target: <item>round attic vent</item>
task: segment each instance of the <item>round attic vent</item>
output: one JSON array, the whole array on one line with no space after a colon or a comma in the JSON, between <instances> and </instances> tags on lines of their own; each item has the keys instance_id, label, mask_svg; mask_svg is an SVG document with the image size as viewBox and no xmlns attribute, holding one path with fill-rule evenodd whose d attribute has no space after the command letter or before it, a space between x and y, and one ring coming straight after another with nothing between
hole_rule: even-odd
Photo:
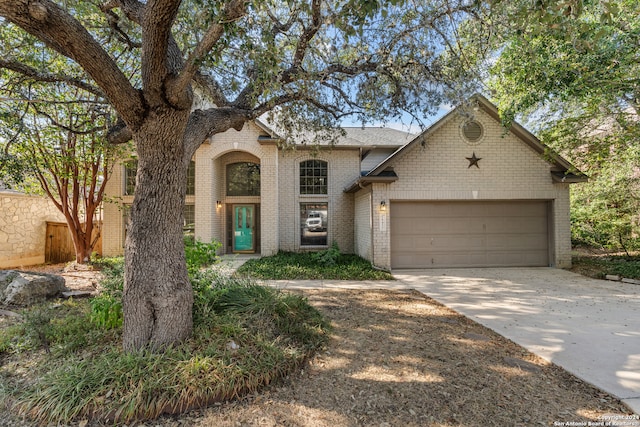
<instances>
[{"instance_id":1,"label":"round attic vent","mask_svg":"<svg viewBox=\"0 0 640 427\"><path fill-rule=\"evenodd\" d=\"M461 132L463 136L467 142L474 145L480 143L484 135L483 128L481 124L477 121L473 120L472 121L468 121L462 124L461 128Z\"/></svg>"}]
</instances>

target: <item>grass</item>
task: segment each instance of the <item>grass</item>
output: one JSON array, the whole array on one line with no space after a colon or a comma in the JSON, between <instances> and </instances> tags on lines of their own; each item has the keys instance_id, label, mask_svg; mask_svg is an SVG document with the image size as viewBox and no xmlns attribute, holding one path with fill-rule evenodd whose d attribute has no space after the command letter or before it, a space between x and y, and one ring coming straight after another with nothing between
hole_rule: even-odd
<instances>
[{"instance_id":1,"label":"grass","mask_svg":"<svg viewBox=\"0 0 640 427\"><path fill-rule=\"evenodd\" d=\"M630 256L615 254L594 254L582 253L579 255L574 255L572 261L573 266L571 270L587 276L602 279L607 275L618 275L625 278L636 279L640 279L640 254L635 254Z\"/></svg>"},{"instance_id":2,"label":"grass","mask_svg":"<svg viewBox=\"0 0 640 427\"><path fill-rule=\"evenodd\" d=\"M372 268L371 263L356 255L346 254L334 254L334 256L327 256L329 250L318 253L303 253L281 252L272 256L249 260L239 268L236 274L267 280L314 280L318 279L337 280L394 280L390 273Z\"/></svg>"},{"instance_id":3,"label":"grass","mask_svg":"<svg viewBox=\"0 0 640 427\"><path fill-rule=\"evenodd\" d=\"M325 344L328 337L329 325L319 312L300 296L257 285L250 280L223 277L213 270L204 270L191 276L195 294L194 313L194 333L191 339L160 354L148 352L124 353L120 346L121 323L115 322L105 323L102 317L95 318L95 310L104 310L104 306L81 300L43 304L21 312L23 320L0 326L0 406L42 423L66 424L75 419L96 418L115 423L129 423L135 420L153 419L164 413L178 413L215 402L232 399L255 390L289 373ZM118 295L118 275L121 270L116 266L107 280L113 291L108 296Z\"/></svg>"}]
</instances>

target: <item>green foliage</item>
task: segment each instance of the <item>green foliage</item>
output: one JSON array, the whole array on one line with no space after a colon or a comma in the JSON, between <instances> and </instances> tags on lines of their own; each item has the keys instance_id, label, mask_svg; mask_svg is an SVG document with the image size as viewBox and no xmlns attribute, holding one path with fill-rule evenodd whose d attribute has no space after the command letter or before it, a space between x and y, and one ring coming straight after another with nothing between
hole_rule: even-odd
<instances>
[{"instance_id":1,"label":"green foliage","mask_svg":"<svg viewBox=\"0 0 640 427\"><path fill-rule=\"evenodd\" d=\"M35 348L45 347L48 351L53 328L51 324L52 313L44 308L41 307L37 307L24 313L25 325L24 323L25 338L30 341Z\"/></svg>"},{"instance_id":2,"label":"green foliage","mask_svg":"<svg viewBox=\"0 0 640 427\"><path fill-rule=\"evenodd\" d=\"M184 239L185 247L185 253L188 271L192 274L203 267L212 265L220 261L217 253L221 246L221 243L216 241L215 240L209 243L202 242L186 235Z\"/></svg>"},{"instance_id":3,"label":"green foliage","mask_svg":"<svg viewBox=\"0 0 640 427\"><path fill-rule=\"evenodd\" d=\"M122 301L110 294L102 294L92 299L90 303L91 305L91 314L90 319L98 326L105 329L116 329L121 327L123 323Z\"/></svg>"},{"instance_id":4,"label":"green foliage","mask_svg":"<svg viewBox=\"0 0 640 427\"><path fill-rule=\"evenodd\" d=\"M18 376L5 374L6 367L0 367L0 374L8 378L3 398L10 398L14 404L13 408L43 423L65 424L82 417L109 417L117 424L158 417L165 410L177 409L184 410L211 402L234 398L257 389L289 373L327 342L330 325L303 297L260 286L245 278L229 278L213 270L201 270L191 277L195 293L194 316L194 336L184 344L168 349L163 355L146 352L124 353L119 347L117 334L100 333L104 326L87 321L89 309L81 310L73 303L75 317L57 315L45 306L30 315L25 327L0 328L0 351L28 336L31 341L43 335L49 341L52 349L61 342L74 340L72 333L83 335L81 345L69 347L63 352L52 352L50 358L35 363L33 367L37 372L29 382L13 382ZM111 270L107 275L112 284L120 282L111 277L118 274L121 262L109 262ZM112 299L119 286L110 286ZM91 302L91 316L95 314L95 304Z\"/></svg>"},{"instance_id":5,"label":"green foliage","mask_svg":"<svg viewBox=\"0 0 640 427\"><path fill-rule=\"evenodd\" d=\"M341 255L337 242L334 241L331 247L325 250L313 253L312 258L320 264L327 267L331 266L335 266Z\"/></svg>"},{"instance_id":6,"label":"green foliage","mask_svg":"<svg viewBox=\"0 0 640 427\"><path fill-rule=\"evenodd\" d=\"M0 353L23 353L43 349L47 352L59 356L65 356L85 347L88 343L103 336L103 331L89 321L89 308L86 301L68 300L60 303L40 305L32 307L23 311L23 321L6 329L0 329Z\"/></svg>"},{"instance_id":7,"label":"green foliage","mask_svg":"<svg viewBox=\"0 0 640 427\"><path fill-rule=\"evenodd\" d=\"M269 280L331 279L342 280L394 280L390 273L373 268L371 263L356 255L350 254L341 254L335 258L335 265L321 265L315 258L315 253L303 253L281 252L273 256L249 260L238 269L236 274Z\"/></svg>"},{"instance_id":8,"label":"green foliage","mask_svg":"<svg viewBox=\"0 0 640 427\"><path fill-rule=\"evenodd\" d=\"M101 269L103 277L100 283L102 290L100 294L92 299L90 304L91 308L90 321L102 329L119 329L122 325L123 321L122 300L122 294L124 287L124 257L111 257L109 258L102 258L94 260L93 264Z\"/></svg>"},{"instance_id":9,"label":"green foliage","mask_svg":"<svg viewBox=\"0 0 640 427\"><path fill-rule=\"evenodd\" d=\"M623 256L617 255L586 255L574 256L572 261L573 265L572 270L591 277L602 279L607 275L618 275L624 278L640 280L640 254Z\"/></svg>"}]
</instances>

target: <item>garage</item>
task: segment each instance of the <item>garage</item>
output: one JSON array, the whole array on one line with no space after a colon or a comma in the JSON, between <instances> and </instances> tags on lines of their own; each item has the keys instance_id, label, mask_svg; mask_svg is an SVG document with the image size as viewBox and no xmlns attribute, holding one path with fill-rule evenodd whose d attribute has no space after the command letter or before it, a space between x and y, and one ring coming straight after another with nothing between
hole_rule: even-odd
<instances>
[{"instance_id":1,"label":"garage","mask_svg":"<svg viewBox=\"0 0 640 427\"><path fill-rule=\"evenodd\" d=\"M549 201L472 201L458 202L392 201L390 212L391 250L391 267L395 269L410 268L474 267L545 266L549 266Z\"/></svg>"}]
</instances>

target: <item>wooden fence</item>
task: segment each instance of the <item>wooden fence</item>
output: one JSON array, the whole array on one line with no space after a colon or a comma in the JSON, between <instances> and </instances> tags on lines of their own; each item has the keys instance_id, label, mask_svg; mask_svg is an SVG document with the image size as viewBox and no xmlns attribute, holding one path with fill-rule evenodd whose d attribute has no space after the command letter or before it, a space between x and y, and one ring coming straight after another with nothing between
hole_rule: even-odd
<instances>
[{"instance_id":1,"label":"wooden fence","mask_svg":"<svg viewBox=\"0 0 640 427\"><path fill-rule=\"evenodd\" d=\"M46 232L45 259L45 263L61 263L75 260L75 250L72 238L66 223L54 222L47 222ZM102 237L100 236L93 250L99 254L102 254ZM101 229L100 224L94 228L94 236Z\"/></svg>"}]
</instances>

